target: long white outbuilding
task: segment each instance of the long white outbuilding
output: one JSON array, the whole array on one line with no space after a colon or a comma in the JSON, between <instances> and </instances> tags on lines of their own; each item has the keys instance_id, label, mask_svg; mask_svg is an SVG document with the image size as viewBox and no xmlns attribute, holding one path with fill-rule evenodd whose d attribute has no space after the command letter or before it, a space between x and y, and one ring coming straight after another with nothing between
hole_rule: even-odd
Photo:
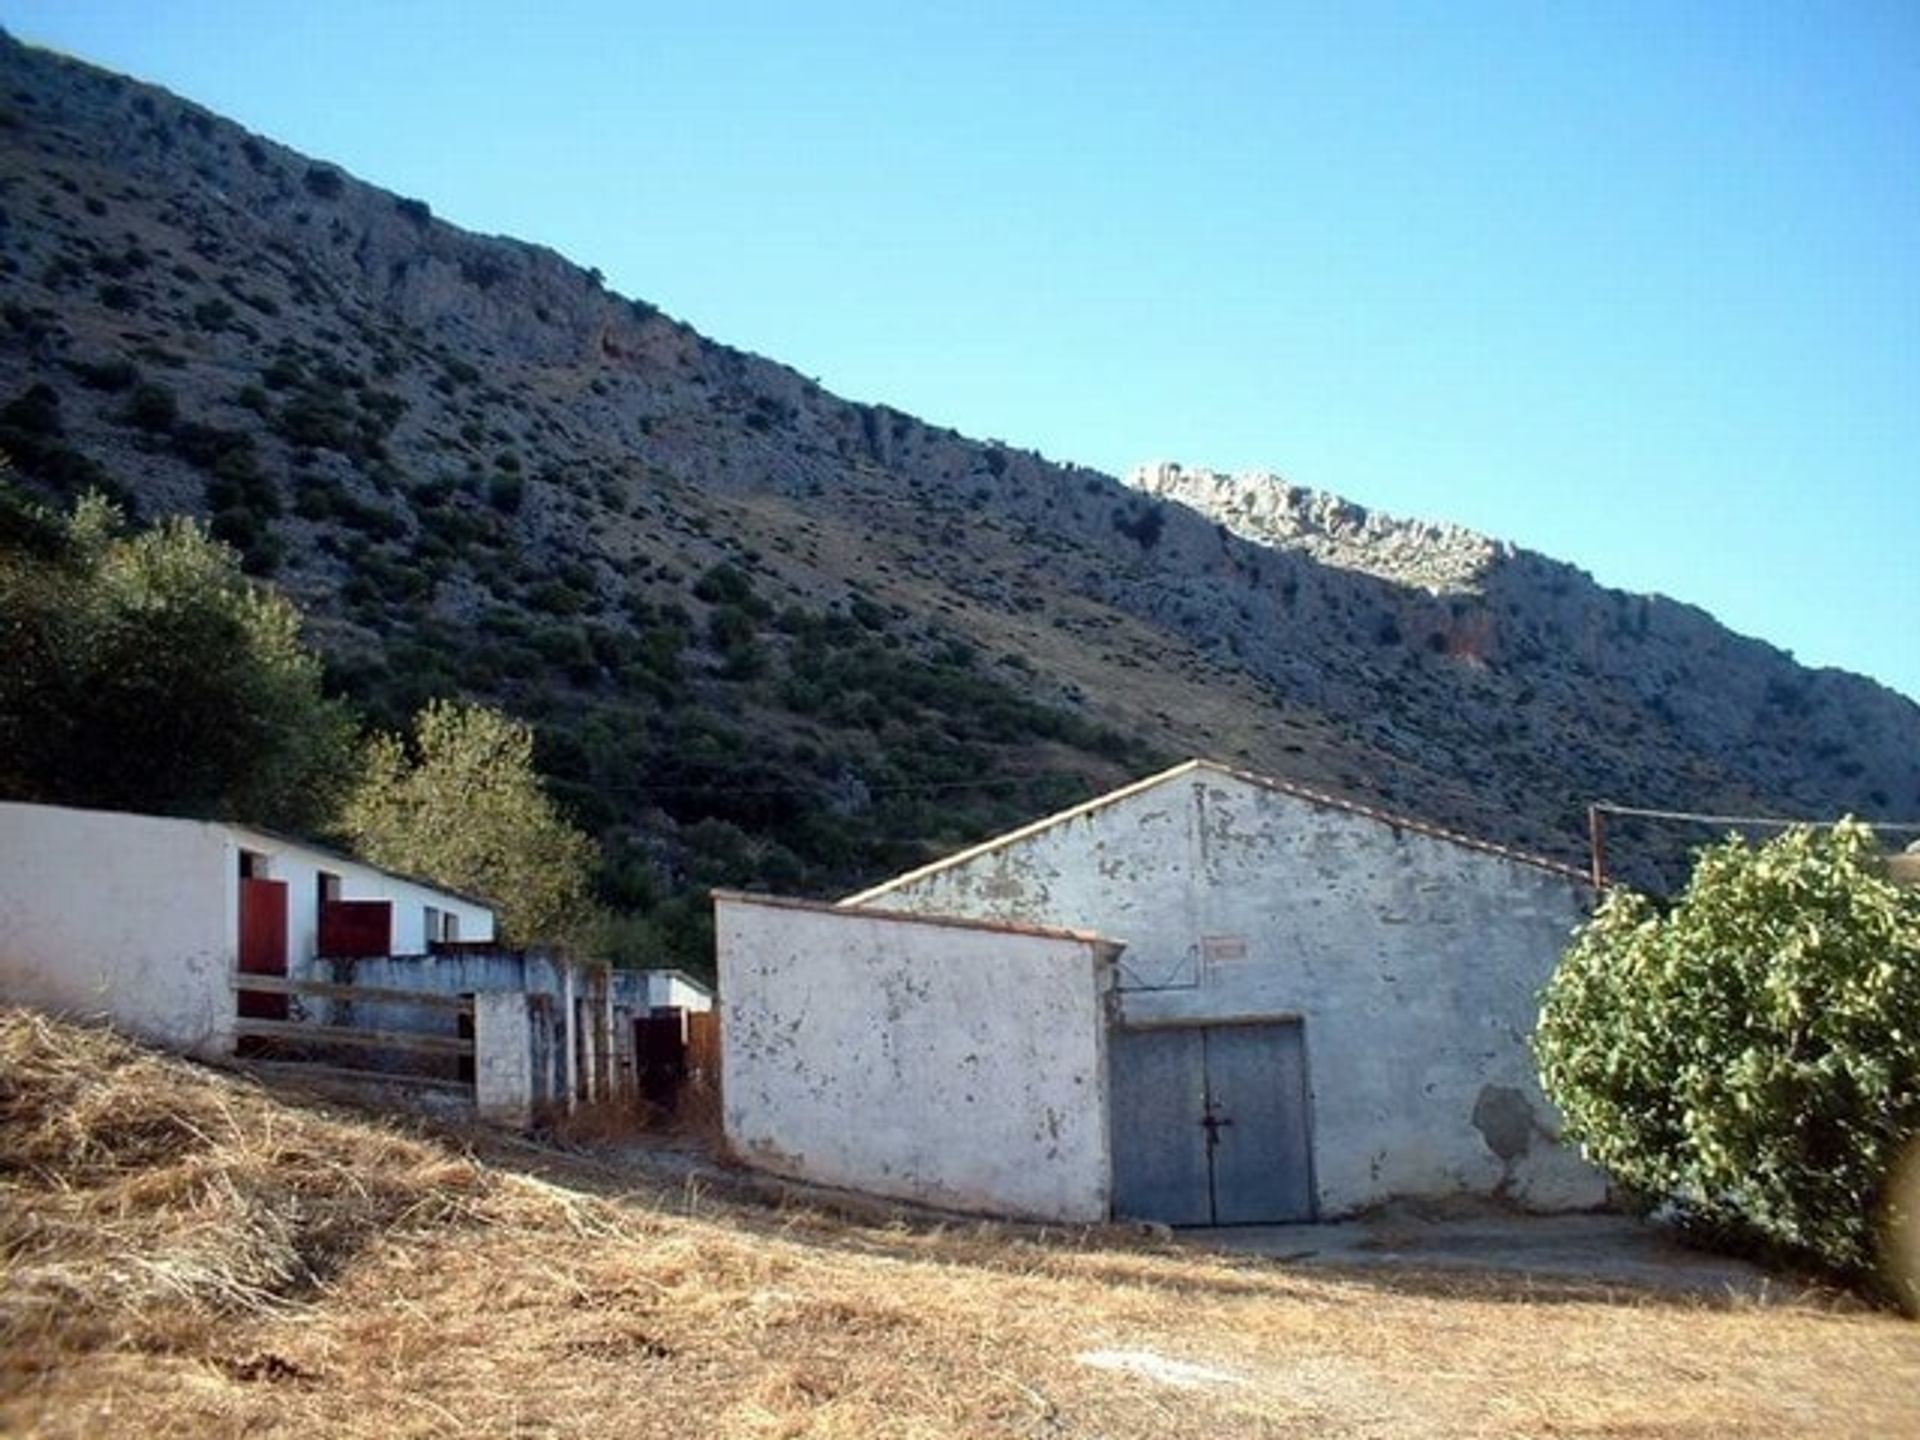
<instances>
[{"instance_id":1,"label":"long white outbuilding","mask_svg":"<svg viewBox=\"0 0 1920 1440\"><path fill-rule=\"evenodd\" d=\"M0 999L65 1015L108 1020L122 1030L188 1053L222 1057L233 1052L237 972L303 976L320 950L322 925L354 927L357 952L375 956L424 954L435 941L487 942L495 938L495 912L485 902L270 832L238 824L0 801Z\"/></svg>"}]
</instances>

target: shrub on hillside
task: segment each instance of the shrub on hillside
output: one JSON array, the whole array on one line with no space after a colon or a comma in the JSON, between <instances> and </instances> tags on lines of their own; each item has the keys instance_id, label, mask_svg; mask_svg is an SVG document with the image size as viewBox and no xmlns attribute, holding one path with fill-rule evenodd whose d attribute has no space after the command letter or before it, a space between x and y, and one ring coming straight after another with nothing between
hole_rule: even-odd
<instances>
[{"instance_id":1,"label":"shrub on hillside","mask_svg":"<svg viewBox=\"0 0 1920 1440\"><path fill-rule=\"evenodd\" d=\"M1920 894L1889 881L1870 828L1849 820L1828 829L1796 828L1757 848L1737 839L1703 851L1684 895L1665 913L1641 895L1615 891L1581 930L1547 989L1535 1042L1544 1084L1588 1154L1632 1190L1857 1279L1870 1273L1884 1186L1900 1147L1920 1130Z\"/></svg>"},{"instance_id":2,"label":"shrub on hillside","mask_svg":"<svg viewBox=\"0 0 1920 1440\"><path fill-rule=\"evenodd\" d=\"M142 382L133 387L123 413L126 423L151 432L169 432L178 419L178 407L173 391L165 385L155 382Z\"/></svg>"},{"instance_id":3,"label":"shrub on hillside","mask_svg":"<svg viewBox=\"0 0 1920 1440\"><path fill-rule=\"evenodd\" d=\"M340 173L328 167L317 165L310 165L304 174L303 181L308 192L317 197L327 199L337 198L342 193L344 186Z\"/></svg>"}]
</instances>

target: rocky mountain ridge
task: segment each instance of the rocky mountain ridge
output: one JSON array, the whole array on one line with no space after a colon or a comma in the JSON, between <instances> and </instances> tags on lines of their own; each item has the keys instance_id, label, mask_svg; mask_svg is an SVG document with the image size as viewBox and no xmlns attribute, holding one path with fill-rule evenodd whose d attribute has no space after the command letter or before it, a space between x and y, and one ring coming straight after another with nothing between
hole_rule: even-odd
<instances>
[{"instance_id":1,"label":"rocky mountain ridge","mask_svg":"<svg viewBox=\"0 0 1920 1440\"><path fill-rule=\"evenodd\" d=\"M1394 523L1331 496L1164 465L1122 480L834 396L788 367L717 344L542 247L461 232L417 200L387 194L159 90L2 39L0 51L0 443L28 484L56 500L107 483L151 513L197 513L307 607L343 686L389 724L430 694L461 692L499 700L535 721L554 784L611 849L607 893L641 914L717 881L833 893L1184 754L1207 754L1562 858L1579 858L1589 799L1818 814L1920 812L1920 706L1857 676L1805 669L1684 604L1605 589L1575 568L1450 527ZM1651 880L1693 836L1622 836L1624 861Z\"/></svg>"},{"instance_id":2,"label":"rocky mountain ridge","mask_svg":"<svg viewBox=\"0 0 1920 1440\"><path fill-rule=\"evenodd\" d=\"M1257 544L1303 551L1324 565L1353 570L1436 593L1472 593L1496 561L1514 548L1458 525L1409 520L1372 510L1332 493L1296 485L1271 472L1227 473L1162 461L1136 467L1125 479L1129 486L1153 497L1183 504Z\"/></svg>"}]
</instances>

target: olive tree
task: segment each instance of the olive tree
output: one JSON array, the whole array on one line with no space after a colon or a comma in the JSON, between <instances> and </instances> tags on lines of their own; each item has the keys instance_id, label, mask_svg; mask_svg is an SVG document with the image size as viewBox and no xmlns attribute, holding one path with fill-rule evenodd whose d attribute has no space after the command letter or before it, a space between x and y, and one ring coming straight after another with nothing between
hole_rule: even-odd
<instances>
[{"instance_id":1,"label":"olive tree","mask_svg":"<svg viewBox=\"0 0 1920 1440\"><path fill-rule=\"evenodd\" d=\"M1758 847L1736 838L1702 851L1687 889L1668 910L1630 891L1613 891L1577 935L1546 990L1535 1044L1545 1087L1588 1154L1629 1188L1855 1277L1869 1272L1892 1166L1903 1143L1920 1131L1920 893L1891 883L1871 829L1850 820L1828 828L1797 827Z\"/></svg>"},{"instance_id":2,"label":"olive tree","mask_svg":"<svg viewBox=\"0 0 1920 1440\"><path fill-rule=\"evenodd\" d=\"M323 827L337 804L349 769L355 730L350 710L323 692L321 660L303 643L301 613L286 597L245 577L236 554L190 520L174 519L130 533L116 508L97 498L84 499L70 516L56 516L10 492L0 494L0 756L0 795L15 799L244 820L307 833Z\"/></svg>"},{"instance_id":3,"label":"olive tree","mask_svg":"<svg viewBox=\"0 0 1920 1440\"><path fill-rule=\"evenodd\" d=\"M376 734L365 747L361 775L344 808L341 825L359 853L370 860L482 896L495 905L504 935L515 943L578 946L593 932L599 918L590 886L599 855L594 842L568 822L545 791L533 763L533 735L527 726L485 706L434 700L416 714L411 739Z\"/></svg>"}]
</instances>

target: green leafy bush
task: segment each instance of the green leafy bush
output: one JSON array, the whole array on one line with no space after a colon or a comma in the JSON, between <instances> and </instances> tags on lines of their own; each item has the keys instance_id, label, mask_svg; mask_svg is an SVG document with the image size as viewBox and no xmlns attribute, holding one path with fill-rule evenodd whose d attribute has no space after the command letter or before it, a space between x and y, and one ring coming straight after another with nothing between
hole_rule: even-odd
<instances>
[{"instance_id":1,"label":"green leafy bush","mask_svg":"<svg viewBox=\"0 0 1920 1440\"><path fill-rule=\"evenodd\" d=\"M1756 849L1737 839L1703 851L1685 893L1668 912L1639 895L1615 891L1578 935L1546 990L1535 1045L1545 1086L1589 1155L1639 1195L1674 1201L1693 1216L1857 1278L1869 1274L1886 1176L1902 1143L1920 1131L1920 894L1888 881L1871 829L1849 820L1828 829L1796 828Z\"/></svg>"},{"instance_id":2,"label":"green leafy bush","mask_svg":"<svg viewBox=\"0 0 1920 1440\"><path fill-rule=\"evenodd\" d=\"M243 819L303 832L324 822L348 772L352 723L346 708L324 694L320 661L300 640L300 614L287 599L245 580L232 553L189 521L169 520L143 532L123 534L118 514L91 497L66 518L43 514L23 545L0 545L0 744L0 794L12 799Z\"/></svg>"}]
</instances>

